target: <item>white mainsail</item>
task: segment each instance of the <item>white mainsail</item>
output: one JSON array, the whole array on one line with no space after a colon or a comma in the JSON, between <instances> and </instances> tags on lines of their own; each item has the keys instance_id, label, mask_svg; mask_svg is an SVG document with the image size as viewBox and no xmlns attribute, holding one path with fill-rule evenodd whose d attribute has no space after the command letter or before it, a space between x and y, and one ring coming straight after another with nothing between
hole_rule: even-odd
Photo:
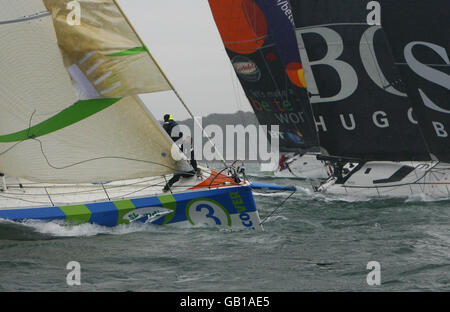
<instances>
[{"instance_id":1,"label":"white mainsail","mask_svg":"<svg viewBox=\"0 0 450 312\"><path fill-rule=\"evenodd\" d=\"M64 183L82 183L120 180L160 175L175 172L177 165L171 156L172 142L162 128L143 106L136 94L172 89L154 62L112 0L94 1L78 1L83 5L89 5L89 13L78 26L66 25L64 19L69 12L66 0L0 0L0 35L2 42L0 53L0 140L0 173L37 182ZM99 39L109 28L115 39L106 43ZM74 89L73 84L81 88L86 96L79 98L80 92ZM104 20L96 21L93 16L103 16ZM134 53L136 49L144 53ZM122 33L125 39L119 40Z\"/></svg>"}]
</instances>

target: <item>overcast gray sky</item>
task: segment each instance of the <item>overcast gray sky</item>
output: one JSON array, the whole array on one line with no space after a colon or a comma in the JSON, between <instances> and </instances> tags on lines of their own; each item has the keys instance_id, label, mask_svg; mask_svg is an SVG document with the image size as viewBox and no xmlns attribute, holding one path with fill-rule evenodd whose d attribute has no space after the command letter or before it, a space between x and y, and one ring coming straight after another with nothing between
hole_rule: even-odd
<instances>
[{"instance_id":1,"label":"overcast gray sky","mask_svg":"<svg viewBox=\"0 0 450 312\"><path fill-rule=\"evenodd\" d=\"M155 58L192 112L197 116L205 116L211 113L232 113L239 110L251 112L251 108L244 94L225 51L209 7L207 0L118 0L121 7ZM173 93L164 92L156 94L146 95L141 97L150 108L157 119L162 119L163 113L173 113L175 118L179 120L190 117Z\"/></svg>"}]
</instances>

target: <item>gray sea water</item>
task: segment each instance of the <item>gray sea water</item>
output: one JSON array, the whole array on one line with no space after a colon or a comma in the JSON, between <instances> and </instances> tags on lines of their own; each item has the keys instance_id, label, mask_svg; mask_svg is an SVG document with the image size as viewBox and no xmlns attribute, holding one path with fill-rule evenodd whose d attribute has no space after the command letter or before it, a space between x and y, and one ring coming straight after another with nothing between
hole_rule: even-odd
<instances>
[{"instance_id":1,"label":"gray sea water","mask_svg":"<svg viewBox=\"0 0 450 312\"><path fill-rule=\"evenodd\" d=\"M125 225L109 228L89 224L70 225L53 222L37 222L22 224L0 221L0 291L127 291L222 292L241 291L245 292L388 291L450 291L450 201L431 201L420 195L410 198L360 201L350 198L329 198L313 192L307 181L261 177L255 173L250 179L260 182L298 186L298 190L282 207L276 208L290 193L254 194L262 219L270 216L264 224L264 231L227 230L216 228L180 228L143 225ZM80 285L68 286L66 279L70 271L66 267L71 260L80 263ZM369 285L366 277L374 271L366 267L371 260L380 263L380 285Z\"/></svg>"}]
</instances>

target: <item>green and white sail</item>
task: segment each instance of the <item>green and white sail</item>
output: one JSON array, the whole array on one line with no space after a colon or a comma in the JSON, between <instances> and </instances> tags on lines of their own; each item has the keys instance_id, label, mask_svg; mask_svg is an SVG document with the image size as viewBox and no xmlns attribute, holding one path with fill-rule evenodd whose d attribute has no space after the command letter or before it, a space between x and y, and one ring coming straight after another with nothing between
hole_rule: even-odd
<instances>
[{"instance_id":1,"label":"green and white sail","mask_svg":"<svg viewBox=\"0 0 450 312\"><path fill-rule=\"evenodd\" d=\"M39 182L62 183L82 183L111 181L160 175L173 172L177 166L171 155L172 141L140 101L136 94L171 90L170 84L155 63L148 50L139 39L113 0L78 1L81 11L79 26L70 22L71 6L67 0L0 0L0 36L2 40L0 55L0 171L7 175Z\"/></svg>"}]
</instances>

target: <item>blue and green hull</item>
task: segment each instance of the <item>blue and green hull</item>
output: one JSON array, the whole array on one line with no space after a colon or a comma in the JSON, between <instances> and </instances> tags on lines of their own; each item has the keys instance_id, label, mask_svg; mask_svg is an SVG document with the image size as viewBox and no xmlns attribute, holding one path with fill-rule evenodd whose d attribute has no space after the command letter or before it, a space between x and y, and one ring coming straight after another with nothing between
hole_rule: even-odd
<instances>
[{"instance_id":1,"label":"blue and green hull","mask_svg":"<svg viewBox=\"0 0 450 312\"><path fill-rule=\"evenodd\" d=\"M173 224L182 224L194 226L211 225L237 228L260 229L260 221L251 188L246 186L220 188L211 190L188 191L182 193L136 198L124 200L99 202L65 206L27 208L21 209L0 209L0 218L16 221L33 220L64 220L68 222L85 223L91 223L106 226L113 226L135 222L143 222L160 225Z\"/></svg>"}]
</instances>

